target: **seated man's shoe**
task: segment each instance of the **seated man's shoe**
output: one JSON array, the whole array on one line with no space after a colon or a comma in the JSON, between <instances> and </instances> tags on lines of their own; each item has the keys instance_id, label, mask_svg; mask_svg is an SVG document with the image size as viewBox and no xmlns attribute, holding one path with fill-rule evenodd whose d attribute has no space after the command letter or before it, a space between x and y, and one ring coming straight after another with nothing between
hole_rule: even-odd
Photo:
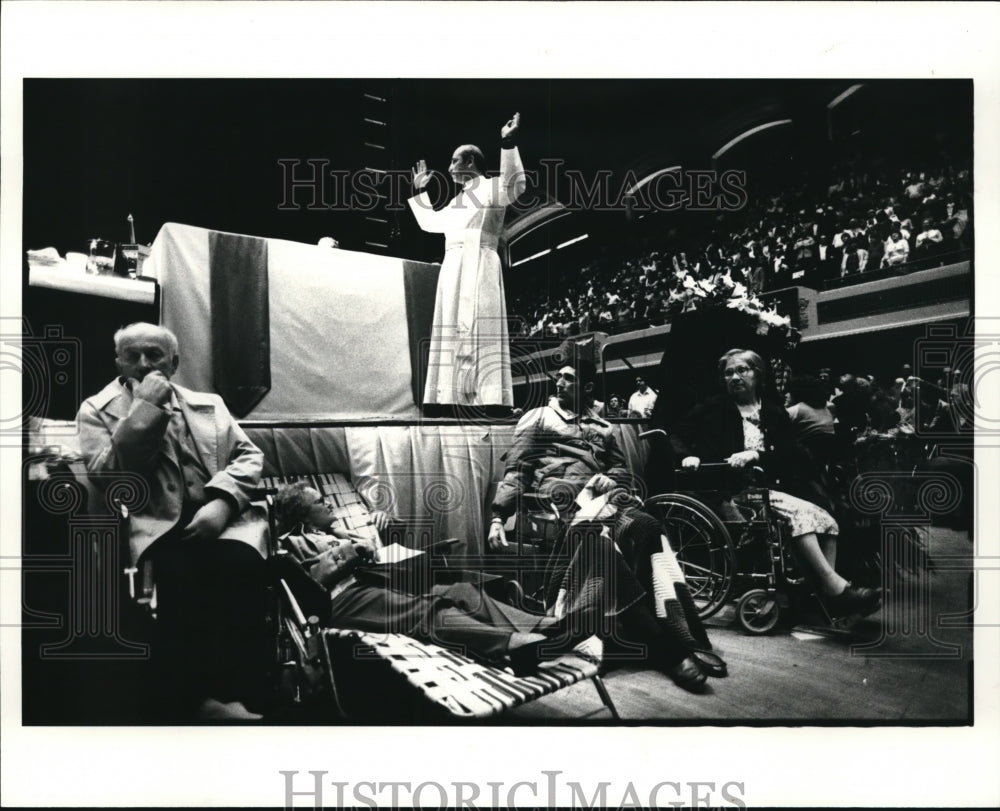
<instances>
[{"instance_id":1,"label":"seated man's shoe","mask_svg":"<svg viewBox=\"0 0 1000 811\"><path fill-rule=\"evenodd\" d=\"M722 678L728 676L728 667L726 662L717 654L711 651L702 649L697 649L692 652L692 658L695 660L706 676Z\"/></svg>"},{"instance_id":2,"label":"seated man's shoe","mask_svg":"<svg viewBox=\"0 0 1000 811\"><path fill-rule=\"evenodd\" d=\"M857 587L850 584L839 594L832 596L821 596L820 599L827 611L836 617L858 616L862 617L873 613L881 607L882 597L880 590L866 587Z\"/></svg>"},{"instance_id":3,"label":"seated man's shoe","mask_svg":"<svg viewBox=\"0 0 1000 811\"><path fill-rule=\"evenodd\" d=\"M707 677L695 659L691 657L687 657L677 664L665 667L664 672L680 687L690 692L699 693L706 689Z\"/></svg>"}]
</instances>

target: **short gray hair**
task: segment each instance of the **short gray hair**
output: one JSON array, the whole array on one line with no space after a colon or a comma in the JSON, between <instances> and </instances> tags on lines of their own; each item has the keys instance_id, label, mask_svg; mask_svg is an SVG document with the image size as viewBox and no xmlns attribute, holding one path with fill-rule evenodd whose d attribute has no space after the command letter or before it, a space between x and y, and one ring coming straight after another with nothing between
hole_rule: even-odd
<instances>
[{"instance_id":1,"label":"short gray hair","mask_svg":"<svg viewBox=\"0 0 1000 811\"><path fill-rule=\"evenodd\" d=\"M114 343L116 355L120 354L120 347L122 342L127 336L129 332L138 329L150 329L159 332L167 341L171 356L177 356L179 349L178 339L175 334L165 326L153 324L148 322L134 322L117 330L114 335Z\"/></svg>"},{"instance_id":2,"label":"short gray hair","mask_svg":"<svg viewBox=\"0 0 1000 811\"><path fill-rule=\"evenodd\" d=\"M287 532L299 524L304 522L308 516L311 504L305 493L306 489L311 487L307 482L298 481L280 488L274 499L274 505L278 532Z\"/></svg>"},{"instance_id":3,"label":"short gray hair","mask_svg":"<svg viewBox=\"0 0 1000 811\"><path fill-rule=\"evenodd\" d=\"M747 364L757 375L757 382L758 392L762 391L764 387L766 379L766 366L761 356L755 351L737 348L728 351L718 359L718 369L720 376L724 375L726 366L731 358L738 357L742 357L746 359Z\"/></svg>"}]
</instances>

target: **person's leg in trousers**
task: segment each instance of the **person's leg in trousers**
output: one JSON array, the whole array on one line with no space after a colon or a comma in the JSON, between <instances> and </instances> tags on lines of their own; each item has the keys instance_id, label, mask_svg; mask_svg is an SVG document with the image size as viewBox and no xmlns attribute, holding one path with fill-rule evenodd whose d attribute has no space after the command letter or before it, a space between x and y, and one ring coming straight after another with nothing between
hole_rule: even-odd
<instances>
[{"instance_id":1,"label":"person's leg in trousers","mask_svg":"<svg viewBox=\"0 0 1000 811\"><path fill-rule=\"evenodd\" d=\"M662 617L656 609L653 576L653 554L665 554L662 537L662 529L658 521L647 513L632 508L622 515L616 527L616 541L638 585L647 595L642 601L647 617L634 614L627 620L635 627L650 629L647 620L650 616L662 628L661 641L667 645L669 658L676 657L681 652L700 647L710 649L711 644L697 614L697 610L685 583L675 584L670 594L677 599L666 599Z\"/></svg>"},{"instance_id":2,"label":"person's leg in trousers","mask_svg":"<svg viewBox=\"0 0 1000 811\"><path fill-rule=\"evenodd\" d=\"M469 616L483 623L500 628L506 628L512 631L530 632L551 623L552 619L540 614L534 614L497 600L489 596L480 585L466 582L433 586L432 593L444 597Z\"/></svg>"},{"instance_id":3,"label":"person's leg in trousers","mask_svg":"<svg viewBox=\"0 0 1000 811\"><path fill-rule=\"evenodd\" d=\"M435 641L452 647L459 645L479 656L494 660L521 646L541 642L540 634L544 635L555 622L553 618L527 612L495 600L488 595L477 585L462 582L434 587L434 593L447 601L438 605L432 626Z\"/></svg>"},{"instance_id":4,"label":"person's leg in trousers","mask_svg":"<svg viewBox=\"0 0 1000 811\"><path fill-rule=\"evenodd\" d=\"M162 538L155 544L154 571L158 602L158 645L154 652L166 713L185 715L196 710L202 700L212 698L221 702L238 701L259 704L265 699L270 647L266 633L266 582L263 561L255 550L238 541L186 542L173 538Z\"/></svg>"},{"instance_id":5,"label":"person's leg in trousers","mask_svg":"<svg viewBox=\"0 0 1000 811\"><path fill-rule=\"evenodd\" d=\"M251 708L264 708L271 698L267 677L273 664L273 646L267 623L268 599L266 566L258 552L243 542L221 538L203 545L197 552L205 567L204 587L208 590L211 614L215 619L209 623L210 634L214 634L215 654L212 659L211 671L215 692L221 701L241 701Z\"/></svg>"},{"instance_id":6,"label":"person's leg in trousers","mask_svg":"<svg viewBox=\"0 0 1000 811\"><path fill-rule=\"evenodd\" d=\"M211 651L200 628L199 619L205 614L204 591L201 585L201 573L188 545L171 536L158 540L150 550L156 587L157 609L156 635L152 652L156 683L157 705L154 709L165 720L190 717L196 710L200 701L208 697L208 680L203 671L205 662Z\"/></svg>"},{"instance_id":7,"label":"person's leg in trousers","mask_svg":"<svg viewBox=\"0 0 1000 811\"><path fill-rule=\"evenodd\" d=\"M377 633L397 633L459 649L487 658L497 658L507 653L512 635L517 631L503 616L498 616L499 627L490 625L471 616L441 593L414 595L383 588L357 584L344 590L331 602L332 622L335 626Z\"/></svg>"}]
</instances>

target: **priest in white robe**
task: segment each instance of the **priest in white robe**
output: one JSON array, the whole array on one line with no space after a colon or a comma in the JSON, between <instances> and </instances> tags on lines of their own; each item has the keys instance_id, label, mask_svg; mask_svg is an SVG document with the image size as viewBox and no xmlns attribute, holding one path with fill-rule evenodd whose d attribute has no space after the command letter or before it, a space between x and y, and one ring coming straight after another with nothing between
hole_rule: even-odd
<instances>
[{"instance_id":1,"label":"priest in white robe","mask_svg":"<svg viewBox=\"0 0 1000 811\"><path fill-rule=\"evenodd\" d=\"M473 145L458 146L451 159L449 173L462 190L445 208L435 212L425 188L431 178L423 159L415 165L413 180L416 195L408 201L421 228L430 233L444 233L446 250L438 281L424 400L425 404L513 407L513 398L503 278L497 244L503 228L505 209L523 193L526 185L523 167L514 139L520 124L518 112L502 128L500 177L486 178L483 152Z\"/></svg>"}]
</instances>

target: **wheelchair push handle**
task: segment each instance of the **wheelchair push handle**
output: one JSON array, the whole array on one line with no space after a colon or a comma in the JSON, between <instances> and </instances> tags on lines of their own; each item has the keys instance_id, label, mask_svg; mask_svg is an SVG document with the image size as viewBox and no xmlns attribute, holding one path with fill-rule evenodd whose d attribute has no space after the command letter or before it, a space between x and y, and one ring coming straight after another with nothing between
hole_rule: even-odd
<instances>
[{"instance_id":1,"label":"wheelchair push handle","mask_svg":"<svg viewBox=\"0 0 1000 811\"><path fill-rule=\"evenodd\" d=\"M688 475L704 472L705 474L718 476L725 475L726 471L738 471L751 484L763 483L766 479L764 469L757 465L740 468L733 468L726 462L714 462L712 463L701 463L696 470L681 468L675 469L675 474ZM637 437L643 441L660 443L669 439L669 433L661 427L640 432Z\"/></svg>"},{"instance_id":2,"label":"wheelchair push handle","mask_svg":"<svg viewBox=\"0 0 1000 811\"><path fill-rule=\"evenodd\" d=\"M704 470L708 472L719 472L725 470L742 470L746 472L751 472L757 475L764 475L764 469L757 465L751 465L741 468L734 468L727 462L711 462L709 463L701 463L696 470ZM678 470L686 470L683 467Z\"/></svg>"}]
</instances>

